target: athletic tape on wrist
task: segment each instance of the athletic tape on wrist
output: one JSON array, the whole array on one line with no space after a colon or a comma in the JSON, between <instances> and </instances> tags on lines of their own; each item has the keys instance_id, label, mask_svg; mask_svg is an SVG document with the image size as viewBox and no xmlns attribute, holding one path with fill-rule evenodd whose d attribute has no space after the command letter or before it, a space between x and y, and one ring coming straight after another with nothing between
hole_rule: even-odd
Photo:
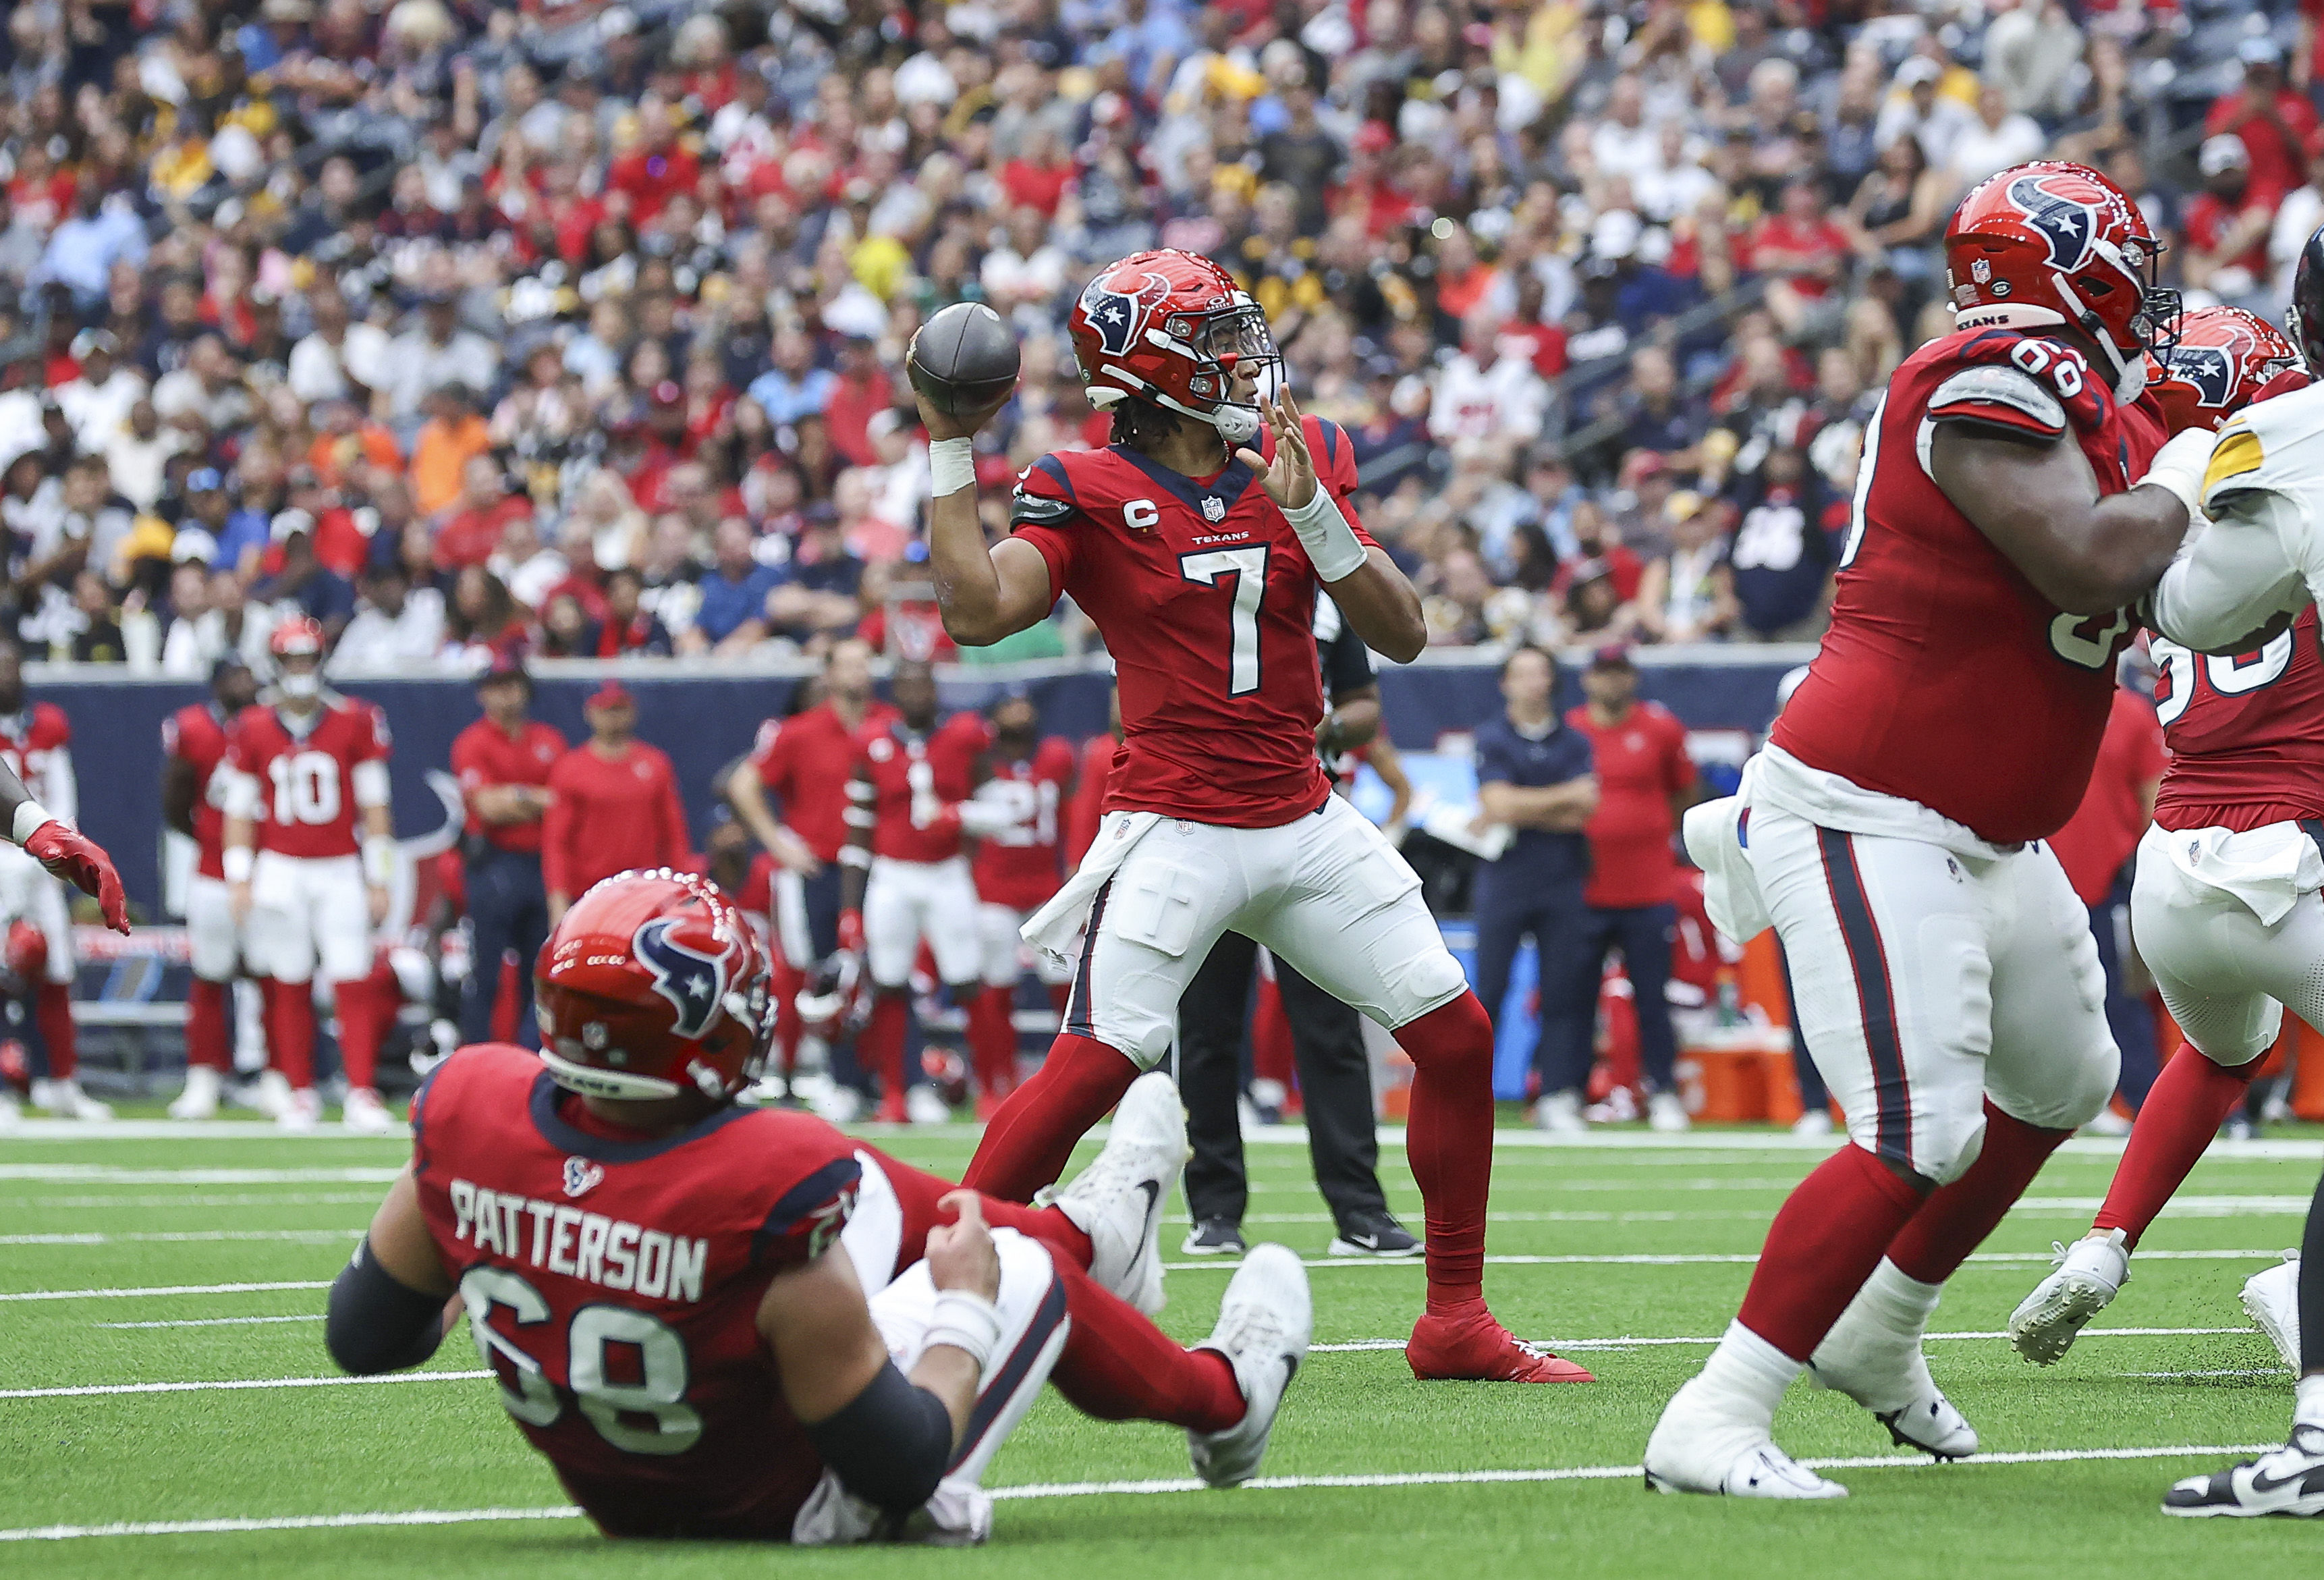
<instances>
[{"instance_id":1,"label":"athletic tape on wrist","mask_svg":"<svg viewBox=\"0 0 2324 1580\"><path fill-rule=\"evenodd\" d=\"M14 843L23 847L39 828L54 819L51 814L36 801L27 798L14 809L11 837Z\"/></svg>"},{"instance_id":2,"label":"athletic tape on wrist","mask_svg":"<svg viewBox=\"0 0 2324 1580\"><path fill-rule=\"evenodd\" d=\"M964 438L931 440L929 449L933 496L940 498L974 485L974 462L972 439Z\"/></svg>"},{"instance_id":3,"label":"athletic tape on wrist","mask_svg":"<svg viewBox=\"0 0 2324 1580\"><path fill-rule=\"evenodd\" d=\"M254 857L252 847L234 845L226 847L222 853L222 873L229 882L246 882L250 881L254 864Z\"/></svg>"},{"instance_id":4,"label":"athletic tape on wrist","mask_svg":"<svg viewBox=\"0 0 2324 1580\"><path fill-rule=\"evenodd\" d=\"M364 839L362 847L362 862L365 882L382 887L389 886L393 878L396 856L396 843L391 836L374 836Z\"/></svg>"},{"instance_id":5,"label":"athletic tape on wrist","mask_svg":"<svg viewBox=\"0 0 2324 1580\"><path fill-rule=\"evenodd\" d=\"M941 1344L960 1349L973 1357L981 1371L988 1363L1001 1338L1001 1317L994 1303L970 1290L947 1289L939 1291L925 1344L930 1349Z\"/></svg>"},{"instance_id":6,"label":"athletic tape on wrist","mask_svg":"<svg viewBox=\"0 0 2324 1580\"><path fill-rule=\"evenodd\" d=\"M1282 512L1309 555L1320 579L1328 584L1346 577L1365 564L1367 553L1329 489L1319 481L1310 500L1305 505Z\"/></svg>"}]
</instances>

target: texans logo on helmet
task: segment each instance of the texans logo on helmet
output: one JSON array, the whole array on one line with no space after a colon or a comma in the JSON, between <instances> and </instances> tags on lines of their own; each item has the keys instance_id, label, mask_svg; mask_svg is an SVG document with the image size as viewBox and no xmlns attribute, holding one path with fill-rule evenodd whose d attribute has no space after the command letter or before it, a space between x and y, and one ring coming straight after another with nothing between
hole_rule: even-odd
<instances>
[{"instance_id":1,"label":"texans logo on helmet","mask_svg":"<svg viewBox=\"0 0 2324 1580\"><path fill-rule=\"evenodd\" d=\"M677 1012L672 1032L682 1039L699 1039L707 1033L724 997L728 963L726 955L709 956L682 943L672 936L677 922L671 918L658 918L643 923L632 938L633 955L653 973L653 989L671 1003Z\"/></svg>"},{"instance_id":2,"label":"texans logo on helmet","mask_svg":"<svg viewBox=\"0 0 2324 1580\"><path fill-rule=\"evenodd\" d=\"M2238 335L2238 342L2231 347L2181 345L2171 351L2167 371L2172 380L2191 385L2198 393L2200 406L2224 408L2230 402L2235 392L2236 362L2248 348L2248 337Z\"/></svg>"},{"instance_id":3,"label":"texans logo on helmet","mask_svg":"<svg viewBox=\"0 0 2324 1580\"><path fill-rule=\"evenodd\" d=\"M2072 271L2087 261L2098 229L2098 208L2091 184L2064 172L2052 171L2018 178L2010 183L2005 195L2025 214L2048 242L2051 266L2061 271Z\"/></svg>"},{"instance_id":4,"label":"texans logo on helmet","mask_svg":"<svg viewBox=\"0 0 2324 1580\"><path fill-rule=\"evenodd\" d=\"M1127 353L1141 334L1150 312L1167 298L1171 289L1166 277L1149 271L1115 271L1093 280L1082 295L1081 305L1107 355L1119 356Z\"/></svg>"}]
</instances>

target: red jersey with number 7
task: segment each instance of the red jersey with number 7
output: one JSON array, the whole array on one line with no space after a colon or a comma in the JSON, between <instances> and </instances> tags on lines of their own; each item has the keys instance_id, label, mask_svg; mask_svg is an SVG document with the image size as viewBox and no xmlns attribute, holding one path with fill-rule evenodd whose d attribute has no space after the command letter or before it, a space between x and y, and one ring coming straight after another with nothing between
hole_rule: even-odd
<instances>
[{"instance_id":1,"label":"red jersey with number 7","mask_svg":"<svg viewBox=\"0 0 2324 1580\"><path fill-rule=\"evenodd\" d=\"M823 1471L819 1457L786 1404L774 1360L757 1330L757 1311L773 1278L825 1254L854 1210L862 1169L854 1143L811 1115L772 1108L722 1107L687 1128L663 1136L614 1130L556 1085L535 1055L508 1044L465 1047L433 1072L410 1107L418 1204L446 1269L454 1276L481 1357L499 1376L501 1402L577 1504L610 1536L783 1539ZM895 1270L862 1270L874 1289Z\"/></svg>"},{"instance_id":2,"label":"red jersey with number 7","mask_svg":"<svg viewBox=\"0 0 2324 1580\"><path fill-rule=\"evenodd\" d=\"M1313 743L1324 707L1313 625L1319 579L1296 532L1246 466L1235 461L1213 477L1186 477L1118 444L1101 451L1045 455L1020 476L1012 502L1013 531L1045 556L1052 597L1069 595L1098 627L1116 664L1125 749L1106 809L1149 810L1217 826L1276 827L1319 808L1331 790ZM1336 425L1310 415L1302 427L1320 484L1338 496L1361 542L1371 544L1345 503L1357 480L1351 442ZM1266 430L1256 448L1271 466L1275 436Z\"/></svg>"},{"instance_id":3,"label":"red jersey with number 7","mask_svg":"<svg viewBox=\"0 0 2324 1580\"><path fill-rule=\"evenodd\" d=\"M357 855L360 849L355 783L360 764L387 760L392 744L383 716L371 703L327 693L321 709L301 720L273 707L253 707L237 716L232 727L226 763L233 770L255 781L258 810L255 835L257 849L300 858L333 858Z\"/></svg>"},{"instance_id":4,"label":"red jersey with number 7","mask_svg":"<svg viewBox=\"0 0 2324 1580\"><path fill-rule=\"evenodd\" d=\"M1006 827L979 837L973 870L979 900L1020 910L1037 910L1060 888L1059 838L1061 809L1075 772L1075 755L1070 744L1059 737L1043 740L1029 758L1004 760L996 753L987 758L987 778L976 790L975 799L1001 810L1010 818Z\"/></svg>"},{"instance_id":5,"label":"red jersey with number 7","mask_svg":"<svg viewBox=\"0 0 2324 1580\"><path fill-rule=\"evenodd\" d=\"M2128 610L2091 617L2058 610L1939 487L1930 473L1931 445L1938 423L1952 421L2033 441L2072 439L2087 457L2103 495L2126 491L2144 473L2163 438L2163 418L2150 397L2121 406L2078 350L2012 329L1964 330L1928 343L1899 366L1868 430L1830 630L1805 680L1776 722L1772 742L1806 764L1876 792L1918 802L1998 845L2043 838L2063 825L2080 801L2109 716L2117 657L2134 630Z\"/></svg>"}]
</instances>

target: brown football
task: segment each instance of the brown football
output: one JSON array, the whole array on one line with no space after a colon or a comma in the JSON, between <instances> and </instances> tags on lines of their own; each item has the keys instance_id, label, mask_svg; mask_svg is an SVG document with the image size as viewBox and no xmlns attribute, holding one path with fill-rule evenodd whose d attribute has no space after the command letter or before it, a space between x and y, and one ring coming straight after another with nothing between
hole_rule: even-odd
<instances>
[{"instance_id":1,"label":"brown football","mask_svg":"<svg viewBox=\"0 0 2324 1580\"><path fill-rule=\"evenodd\" d=\"M908 356L908 374L914 387L947 416L976 411L1006 397L1015 387L1022 365L1018 341L1001 315L985 304L961 302L938 310L915 335Z\"/></svg>"}]
</instances>

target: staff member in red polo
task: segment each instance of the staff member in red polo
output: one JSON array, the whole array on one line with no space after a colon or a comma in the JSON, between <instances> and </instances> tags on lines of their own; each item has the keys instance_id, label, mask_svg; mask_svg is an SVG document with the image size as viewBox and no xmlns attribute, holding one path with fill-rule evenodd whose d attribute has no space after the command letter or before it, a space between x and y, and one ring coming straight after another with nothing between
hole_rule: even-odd
<instances>
[{"instance_id":1,"label":"staff member in red polo","mask_svg":"<svg viewBox=\"0 0 2324 1580\"><path fill-rule=\"evenodd\" d=\"M602 879L628 869L685 868L689 858L688 830L673 767L665 753L633 737L637 709L631 693L619 681L607 680L584 704L592 738L561 756L549 774L541 855L549 918L553 928L574 900Z\"/></svg>"},{"instance_id":2,"label":"staff member in red polo","mask_svg":"<svg viewBox=\"0 0 2324 1580\"><path fill-rule=\"evenodd\" d=\"M1626 648L1600 648L1582 678L1585 702L1567 714L1566 724L1590 737L1600 790L1597 809L1583 829L1591 855L1591 871L1567 960L1554 984L1545 971L1544 1035L1566 1038L1568 1060L1550 1067L1588 1069L1601 975L1609 949L1619 948L1633 992L1641 1062L1651 1084L1647 1119L1655 1131L1684 1131L1690 1123L1674 1083L1675 1042L1665 998L1676 918L1673 897L1678 875L1673 841L1678 814L1701 796L1699 772L1688 753L1684 725L1660 705L1637 699L1637 673Z\"/></svg>"},{"instance_id":3,"label":"staff member in red polo","mask_svg":"<svg viewBox=\"0 0 2324 1580\"><path fill-rule=\"evenodd\" d=\"M517 1039L528 1048L539 1046L532 1003L532 965L550 927L541 860L544 819L550 801L547 782L569 744L558 730L527 716L533 691L529 675L519 661L498 658L475 683L484 716L456 737L449 762L461 785L468 817L463 845L466 902L472 933L472 965L460 1014L464 1043L491 1041L503 957L511 949L516 954Z\"/></svg>"},{"instance_id":4,"label":"staff member in red polo","mask_svg":"<svg viewBox=\"0 0 2324 1580\"><path fill-rule=\"evenodd\" d=\"M2090 924L2106 978L2107 1019L2121 1057L2118 1092L2135 1114L2159 1075L2159 1040L2152 1012L2144 995L2126 991L2126 967L2132 958L2129 917L2134 854L2152 819L2168 755L2155 707L2145 691L2126 683L2117 688L2086 795L2073 816L2048 842L2077 894L2089 909ZM2127 1126L2110 1110L2103 1112L2089 1128L2099 1133L2126 1133Z\"/></svg>"}]
</instances>

